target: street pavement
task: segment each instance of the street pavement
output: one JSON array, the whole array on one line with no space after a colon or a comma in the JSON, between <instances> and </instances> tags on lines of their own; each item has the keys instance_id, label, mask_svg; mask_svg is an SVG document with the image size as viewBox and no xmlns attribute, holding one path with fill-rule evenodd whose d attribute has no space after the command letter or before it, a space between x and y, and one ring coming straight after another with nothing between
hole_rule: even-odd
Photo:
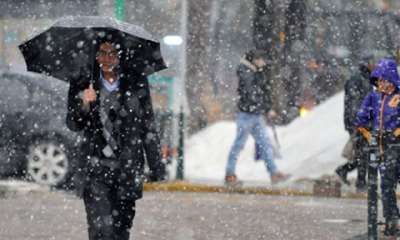
<instances>
[{"instance_id":1,"label":"street pavement","mask_svg":"<svg viewBox=\"0 0 400 240\"><path fill-rule=\"evenodd\" d=\"M279 196L275 195L202 192L194 193L145 191L143 199L137 201L137 210L130 239L141 240L252 240L265 239L310 240L314 239L321 240L367 239L365 235L367 231L367 201L363 199L335 198L322 198L307 196ZM0 197L0 240L83 240L87 239L85 214L82 200L77 198L71 193L63 191L51 191L45 189L34 191L17 191L7 192Z\"/></svg>"}]
</instances>

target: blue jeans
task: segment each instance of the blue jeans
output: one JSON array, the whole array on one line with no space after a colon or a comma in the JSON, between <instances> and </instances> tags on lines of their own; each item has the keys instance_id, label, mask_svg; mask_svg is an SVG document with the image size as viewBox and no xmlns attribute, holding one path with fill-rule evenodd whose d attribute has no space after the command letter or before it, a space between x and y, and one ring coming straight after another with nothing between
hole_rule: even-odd
<instances>
[{"instance_id":1,"label":"blue jeans","mask_svg":"<svg viewBox=\"0 0 400 240\"><path fill-rule=\"evenodd\" d=\"M252 114L242 112L237 113L237 135L234 143L231 149L228 159L228 163L226 169L226 174L235 174L235 169L238 156L240 152L243 148L245 144L249 134L251 134L255 140L256 144L258 144L261 148L261 156L265 163L267 170L270 174L274 174L278 171L275 162L269 140L267 134L264 121L262 115Z\"/></svg>"}]
</instances>

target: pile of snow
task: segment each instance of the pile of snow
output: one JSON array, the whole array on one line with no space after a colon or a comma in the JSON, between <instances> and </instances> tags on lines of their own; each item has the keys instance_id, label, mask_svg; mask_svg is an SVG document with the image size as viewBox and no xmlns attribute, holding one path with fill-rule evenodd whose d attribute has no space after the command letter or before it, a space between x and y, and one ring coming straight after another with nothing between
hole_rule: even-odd
<instances>
[{"instance_id":1,"label":"pile of snow","mask_svg":"<svg viewBox=\"0 0 400 240\"><path fill-rule=\"evenodd\" d=\"M277 132L283 155L283 159L275 159L280 171L293 174L292 181L303 177L312 178L317 178L326 174L334 174L335 167L347 161L339 155L349 137L346 131L345 133L343 122L343 105L344 93L340 92L321 105L317 107L304 117L295 120L287 126L277 128ZM189 180L203 180L220 181L224 178L226 165L229 152L236 135L236 123L233 121L221 121L212 125L200 132L190 137L185 144L185 178ZM247 142L239 157L236 168L236 174L240 179L248 181L262 181L269 182L269 178L263 161L254 161L254 140L250 136Z\"/></svg>"}]
</instances>

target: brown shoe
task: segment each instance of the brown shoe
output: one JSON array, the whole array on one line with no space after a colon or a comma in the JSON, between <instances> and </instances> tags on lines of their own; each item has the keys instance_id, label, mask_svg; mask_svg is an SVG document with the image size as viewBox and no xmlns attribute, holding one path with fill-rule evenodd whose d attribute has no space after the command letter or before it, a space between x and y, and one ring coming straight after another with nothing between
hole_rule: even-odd
<instances>
[{"instance_id":1,"label":"brown shoe","mask_svg":"<svg viewBox=\"0 0 400 240\"><path fill-rule=\"evenodd\" d=\"M236 176L237 175L231 174L229 174L225 176L225 180L224 181L225 185L227 185L229 187L241 187L243 184L243 182L239 180Z\"/></svg>"},{"instance_id":2,"label":"brown shoe","mask_svg":"<svg viewBox=\"0 0 400 240\"><path fill-rule=\"evenodd\" d=\"M382 225L384 226L381 226L380 230L382 233L386 232L386 225ZM400 229L400 228L399 224L395 224L395 227L398 232Z\"/></svg>"},{"instance_id":3,"label":"brown shoe","mask_svg":"<svg viewBox=\"0 0 400 240\"><path fill-rule=\"evenodd\" d=\"M291 177L291 174L284 174L279 172L271 175L270 176L271 182L272 184L276 184L280 182L283 182L287 180Z\"/></svg>"}]
</instances>

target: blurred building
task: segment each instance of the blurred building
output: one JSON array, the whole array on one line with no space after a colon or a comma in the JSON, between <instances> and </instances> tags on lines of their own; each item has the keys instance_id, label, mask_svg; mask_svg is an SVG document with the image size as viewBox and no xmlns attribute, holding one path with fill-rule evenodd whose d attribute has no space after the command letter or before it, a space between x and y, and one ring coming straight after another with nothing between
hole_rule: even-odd
<instances>
[{"instance_id":1,"label":"blurred building","mask_svg":"<svg viewBox=\"0 0 400 240\"><path fill-rule=\"evenodd\" d=\"M12 0L0 0L0 67L4 67L19 70L26 69L22 56L17 48L18 44L36 31L44 27L55 19L68 15L97 15L99 7L99 0L87 0L83 1L69 0L56 1L52 0L33 1L27 0L20 0L16 1Z\"/></svg>"},{"instance_id":2,"label":"blurred building","mask_svg":"<svg viewBox=\"0 0 400 240\"><path fill-rule=\"evenodd\" d=\"M341 89L345 77L333 71L342 69L342 64L352 57L358 44L363 47L373 49L377 56L386 56L390 53L384 49L396 49L400 44L399 25L386 17L366 16L365 14L354 20L352 16L346 13L337 15L322 15L325 10L334 12L347 11L366 11L387 8L391 10L400 9L400 0L361 0L357 1L303 0L307 2L306 26L303 32L305 40L296 40L287 49L291 52L286 59L298 64L297 69L299 81L294 90L299 95L295 99L297 108L315 95L320 97L313 102L322 101ZM201 15L206 20L199 21L208 25L202 29L206 34L195 39L202 48L200 57L192 53L189 68L196 68L196 59L201 57L206 66L198 66L202 72L196 72L196 76L187 76L189 80L201 77L201 82L197 87L202 89L201 98L207 120L210 123L223 119L231 119L236 115L237 87L236 67L244 53L254 47L254 24L256 11L254 1L232 0L207 0L209 12ZM0 0L0 66L15 69L25 69L25 64L17 47L19 43L57 18L68 15L88 15L115 16L115 0L43 0L39 1L25 0ZM185 93L185 87L181 81L183 61L183 51L197 52L190 47L186 49L181 45L164 42L166 36L182 36L182 0L125 0L124 21L143 27L160 40L162 53L169 67L156 75L160 90L164 95L158 96L163 105L159 109L165 109L165 96L172 88L180 91L171 93L175 99ZM263 40L269 42L272 36L281 37L281 42L275 45L278 55L268 61L277 62L274 74L275 86L283 85L276 91L276 103L284 102L287 95L283 86L284 78L293 79L290 75L295 71L282 64L284 57L282 51L285 40L284 28L285 22L284 12L288 1L280 0L269 0L277 10L276 24ZM203 2L199 0L188 1L192 8L201 8ZM368 34L368 38L354 35L356 33ZM161 83L160 77L165 77L165 84ZM260 20L268 20L268 15ZM299 92L297 85L303 86ZM191 16L192 20L196 20L196 16ZM326 96L318 92L327 92ZM282 112L287 112L282 106ZM315 11L318 15L311 15ZM174 109L180 108L177 104ZM296 115L299 109L295 109ZM353 41L358 38L362 40Z\"/></svg>"}]
</instances>

